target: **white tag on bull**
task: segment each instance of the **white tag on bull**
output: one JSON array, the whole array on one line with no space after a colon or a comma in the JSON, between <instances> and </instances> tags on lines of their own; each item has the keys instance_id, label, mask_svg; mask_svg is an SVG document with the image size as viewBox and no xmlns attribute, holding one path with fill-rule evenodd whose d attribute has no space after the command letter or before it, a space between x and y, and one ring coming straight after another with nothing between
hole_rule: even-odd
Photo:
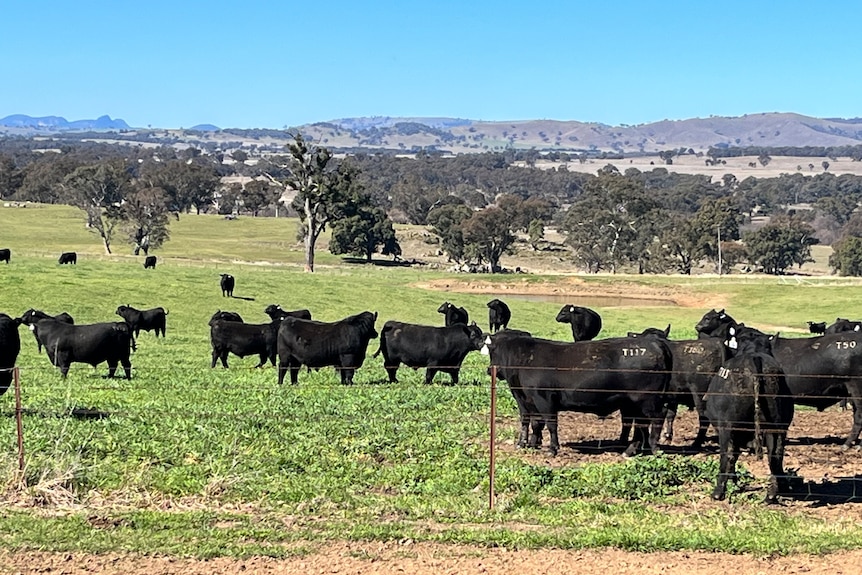
<instances>
[{"instance_id":1,"label":"white tag on bull","mask_svg":"<svg viewBox=\"0 0 862 575\"><path fill-rule=\"evenodd\" d=\"M489 347L488 347L491 342L491 338L488 335L485 339L484 344L479 352L483 355L490 355Z\"/></svg>"},{"instance_id":2,"label":"white tag on bull","mask_svg":"<svg viewBox=\"0 0 862 575\"><path fill-rule=\"evenodd\" d=\"M726 346L731 349L735 349L734 350L738 348L738 343L735 337L731 337L726 343Z\"/></svg>"}]
</instances>

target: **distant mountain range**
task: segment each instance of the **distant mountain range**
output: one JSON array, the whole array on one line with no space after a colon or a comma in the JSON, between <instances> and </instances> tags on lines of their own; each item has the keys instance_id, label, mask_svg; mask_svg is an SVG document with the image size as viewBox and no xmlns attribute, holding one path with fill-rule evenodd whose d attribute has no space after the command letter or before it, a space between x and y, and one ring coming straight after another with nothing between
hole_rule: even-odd
<instances>
[{"instance_id":1,"label":"distant mountain range","mask_svg":"<svg viewBox=\"0 0 862 575\"><path fill-rule=\"evenodd\" d=\"M219 142L283 145L293 131L299 130L308 137L334 150L391 150L409 152L421 149L433 149L455 153L500 151L508 148L569 151L602 151L624 153L651 153L682 148L705 151L710 147L806 147L854 146L862 144L862 119L816 118L793 113L759 113L733 117L714 116L681 120L666 120L645 124L612 126L600 123L550 120L504 121L489 122L455 118L387 117L345 118L300 126L287 130L235 128L222 129L208 123L185 129L170 130L129 127L124 120L103 116L95 120L68 121L56 116L34 118L24 115L13 115L0 119L0 133L31 134L69 133L90 131L123 132L123 140L152 138L155 133L170 132L173 137L191 143L196 141Z\"/></svg>"}]
</instances>

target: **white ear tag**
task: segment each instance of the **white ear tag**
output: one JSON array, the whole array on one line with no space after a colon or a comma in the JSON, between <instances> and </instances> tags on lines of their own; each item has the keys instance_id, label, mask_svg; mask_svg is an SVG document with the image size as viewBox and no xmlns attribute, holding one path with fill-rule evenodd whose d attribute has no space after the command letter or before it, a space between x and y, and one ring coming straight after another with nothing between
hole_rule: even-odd
<instances>
[{"instance_id":1,"label":"white ear tag","mask_svg":"<svg viewBox=\"0 0 862 575\"><path fill-rule=\"evenodd\" d=\"M482 355L490 355L489 347L488 347L492 342L490 336L486 336L483 347L479 350Z\"/></svg>"},{"instance_id":2,"label":"white ear tag","mask_svg":"<svg viewBox=\"0 0 862 575\"><path fill-rule=\"evenodd\" d=\"M572 314L575 310L574 306L571 306L570 308L570 312L572 312Z\"/></svg>"},{"instance_id":3,"label":"white ear tag","mask_svg":"<svg viewBox=\"0 0 862 575\"><path fill-rule=\"evenodd\" d=\"M31 331L35 331L35 324L32 324L28 326L28 329Z\"/></svg>"},{"instance_id":4,"label":"white ear tag","mask_svg":"<svg viewBox=\"0 0 862 575\"><path fill-rule=\"evenodd\" d=\"M738 343L735 337L732 337L727 343L727 347L734 350L738 348Z\"/></svg>"}]
</instances>

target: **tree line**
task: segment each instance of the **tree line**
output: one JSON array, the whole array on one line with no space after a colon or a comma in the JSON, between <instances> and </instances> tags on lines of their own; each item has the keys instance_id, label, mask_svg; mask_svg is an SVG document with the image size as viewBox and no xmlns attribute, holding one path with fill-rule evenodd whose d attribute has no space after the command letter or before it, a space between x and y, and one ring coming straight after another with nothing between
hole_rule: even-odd
<instances>
[{"instance_id":1,"label":"tree line","mask_svg":"<svg viewBox=\"0 0 862 575\"><path fill-rule=\"evenodd\" d=\"M810 261L810 247L820 242L833 244L832 267L840 274L862 275L862 224L856 211L862 196L862 178L845 174L783 174L775 178L747 178L739 182L731 173L714 182L708 175L677 174L661 166L645 172L631 167L622 172L611 162L594 175L568 170L564 159L554 156L550 169L538 169L534 157L514 151L450 156L424 151L412 157L362 153L340 157L297 134L281 153L258 154L253 150L203 150L193 147L143 146L64 141L49 150L45 142L22 138L0 139L0 198L75 205L109 253L117 237L136 251L156 249L169 239L169 222L190 211L258 215L271 213L280 206L301 218L300 239L305 243L307 269L313 270L315 243L323 230L331 229L330 251L370 258L375 252L398 258L402 254L392 224L401 222L427 226L439 239L441 248L455 264L491 271L501 270L500 258L513 250L519 238L532 250L545 249L544 230L551 225L564 235L574 263L585 271L677 272L687 274L703 264L725 273L739 263L775 275ZM758 218L768 218L766 225L753 225Z\"/></svg>"}]
</instances>

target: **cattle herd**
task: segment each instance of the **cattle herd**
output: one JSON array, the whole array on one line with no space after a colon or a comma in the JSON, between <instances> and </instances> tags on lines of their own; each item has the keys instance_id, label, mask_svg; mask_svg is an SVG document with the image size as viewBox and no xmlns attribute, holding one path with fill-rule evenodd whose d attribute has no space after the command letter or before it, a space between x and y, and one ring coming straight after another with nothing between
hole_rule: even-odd
<instances>
[{"instance_id":1,"label":"cattle herd","mask_svg":"<svg viewBox=\"0 0 862 575\"><path fill-rule=\"evenodd\" d=\"M680 403L697 411L700 424L693 445L699 448L706 440L709 425L717 429L721 466L713 497L725 498L727 479L734 477L736 461L742 449L767 450L771 477L766 499L775 500L778 494L790 490L782 467L786 436L796 404L823 409L844 400L853 406L853 423L842 447L854 446L862 430L862 346L861 323L840 319L830 326L809 322L813 338L788 339L764 333L736 321L723 310L710 310L695 327L698 339L670 340L670 327L649 329L623 337L596 339L603 325L599 314L587 308L566 304L556 316L556 321L571 324L573 342L548 340L508 327L513 314L505 303L498 299L488 302L488 333L471 322L466 310L446 301L437 309L445 318L443 326L417 325L394 320L386 321L378 335L375 325L378 314L365 311L331 323L313 320L309 309L288 311L273 303L263 310L271 321L259 324L245 323L238 313L218 310L210 319L211 367L228 368L228 355L259 357L258 368L269 362L276 367L279 385L289 372L291 384L297 384L301 368L314 369L331 366L339 372L342 384L352 384L355 371L363 365L370 340L379 337L379 350L389 382L397 382L398 367L426 368L424 383L430 384L439 371L447 374L452 384L458 384L461 365L472 350L490 356L490 370L507 383L518 408L520 420L519 447L541 448L544 428L548 428L550 453L559 452L558 416L561 411L578 411L605 417L618 411L622 420L619 441L625 454L656 453L661 439L672 440L674 416ZM107 364L112 378L121 364L126 378L131 379L130 355L142 330L165 337L168 311L160 307L142 311L122 304L115 311L124 321L79 325L66 313L53 316L32 308L16 319L0 313L0 395L10 387L11 371L20 350L19 325L27 325L53 365L66 377L72 363ZM220 286L223 296L233 296L234 277L221 273Z\"/></svg>"}]
</instances>

